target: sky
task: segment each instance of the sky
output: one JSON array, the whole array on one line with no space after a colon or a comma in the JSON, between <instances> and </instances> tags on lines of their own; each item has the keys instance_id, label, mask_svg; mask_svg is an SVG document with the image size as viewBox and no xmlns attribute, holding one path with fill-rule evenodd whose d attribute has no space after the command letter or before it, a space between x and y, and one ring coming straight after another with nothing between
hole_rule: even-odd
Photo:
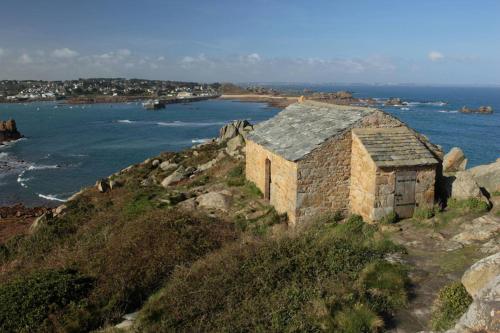
<instances>
[{"instance_id":1,"label":"sky","mask_svg":"<svg viewBox=\"0 0 500 333\"><path fill-rule=\"evenodd\" d=\"M427 84L500 85L500 0L328 0L323 1L269 0L178 0L84 0L2 0L0 8L0 79L36 79L53 80L86 77L121 77L208 82L278 82L394 84L401 83Z\"/></svg>"}]
</instances>

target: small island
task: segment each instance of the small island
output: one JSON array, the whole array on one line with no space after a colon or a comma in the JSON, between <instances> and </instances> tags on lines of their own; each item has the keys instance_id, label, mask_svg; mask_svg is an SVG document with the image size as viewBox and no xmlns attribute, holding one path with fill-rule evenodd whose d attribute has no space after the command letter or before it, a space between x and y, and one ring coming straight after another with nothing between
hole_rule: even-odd
<instances>
[{"instance_id":1,"label":"small island","mask_svg":"<svg viewBox=\"0 0 500 333\"><path fill-rule=\"evenodd\" d=\"M4 143L4 142L13 141L21 138L22 136L18 130L17 129L16 123L14 119L10 119L6 121L0 121L0 145Z\"/></svg>"},{"instance_id":2,"label":"small island","mask_svg":"<svg viewBox=\"0 0 500 333\"><path fill-rule=\"evenodd\" d=\"M473 109L465 106L458 110L462 113L469 113L488 114L492 114L493 112L493 108L490 106L480 106L479 108L475 109Z\"/></svg>"}]
</instances>

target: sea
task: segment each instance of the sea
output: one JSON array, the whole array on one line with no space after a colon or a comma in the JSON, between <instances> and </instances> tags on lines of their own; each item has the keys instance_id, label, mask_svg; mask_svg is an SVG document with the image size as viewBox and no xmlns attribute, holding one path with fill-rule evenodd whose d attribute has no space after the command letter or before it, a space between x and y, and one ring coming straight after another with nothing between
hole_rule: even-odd
<instances>
[{"instance_id":1,"label":"sea","mask_svg":"<svg viewBox=\"0 0 500 333\"><path fill-rule=\"evenodd\" d=\"M163 110L147 111L138 103L77 105L68 105L57 102L47 102L20 104L0 104L0 120L14 118L24 138L0 147L0 206L22 203L28 206L59 204L83 187L94 184L97 179L105 177L123 168L165 151L178 151L200 143L217 135L220 127L233 120L246 119L255 124L272 117L280 111L263 103L254 103L223 100L209 100L194 103L169 105ZM469 160L468 167L492 162L500 157L500 88L432 87L398 86L288 85L282 89L325 91L349 90L357 97L371 97L381 101L379 107L392 114L442 147L446 151L455 146L461 146ZM463 114L458 111L464 105L471 107L491 105L496 112L491 115ZM382 107L383 101L391 97L401 97L408 105L397 107Z\"/></svg>"}]
</instances>

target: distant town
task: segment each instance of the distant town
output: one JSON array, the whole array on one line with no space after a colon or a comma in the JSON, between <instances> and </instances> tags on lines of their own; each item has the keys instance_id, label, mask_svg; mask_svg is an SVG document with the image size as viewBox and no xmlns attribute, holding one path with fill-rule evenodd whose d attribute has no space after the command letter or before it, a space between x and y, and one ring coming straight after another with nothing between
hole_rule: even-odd
<instances>
[{"instance_id":1,"label":"distant town","mask_svg":"<svg viewBox=\"0 0 500 333\"><path fill-rule=\"evenodd\" d=\"M115 78L90 78L88 79L83 79L60 81L14 80L4 80L0 81L0 102L26 102L33 101L73 99L81 98L86 99L96 96L113 97L117 99L130 97L153 98L187 98L195 96L204 97L212 96L218 94L222 84L217 83L207 84L192 82L186 82L154 80Z\"/></svg>"}]
</instances>

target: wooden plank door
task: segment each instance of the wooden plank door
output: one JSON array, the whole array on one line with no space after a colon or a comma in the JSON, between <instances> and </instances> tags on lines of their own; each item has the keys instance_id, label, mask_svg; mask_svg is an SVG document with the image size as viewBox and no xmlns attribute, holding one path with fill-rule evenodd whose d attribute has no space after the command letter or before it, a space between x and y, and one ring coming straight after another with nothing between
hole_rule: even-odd
<instances>
[{"instance_id":1,"label":"wooden plank door","mask_svg":"<svg viewBox=\"0 0 500 333\"><path fill-rule=\"evenodd\" d=\"M412 217L413 215L416 203L415 202L415 195L416 173L415 171L396 171L395 194L395 199L394 208L397 215L401 218L405 218Z\"/></svg>"},{"instance_id":2,"label":"wooden plank door","mask_svg":"<svg viewBox=\"0 0 500 333\"><path fill-rule=\"evenodd\" d=\"M270 201L271 193L271 161L268 159L266 159L265 162L265 186L264 197L266 200Z\"/></svg>"}]
</instances>

